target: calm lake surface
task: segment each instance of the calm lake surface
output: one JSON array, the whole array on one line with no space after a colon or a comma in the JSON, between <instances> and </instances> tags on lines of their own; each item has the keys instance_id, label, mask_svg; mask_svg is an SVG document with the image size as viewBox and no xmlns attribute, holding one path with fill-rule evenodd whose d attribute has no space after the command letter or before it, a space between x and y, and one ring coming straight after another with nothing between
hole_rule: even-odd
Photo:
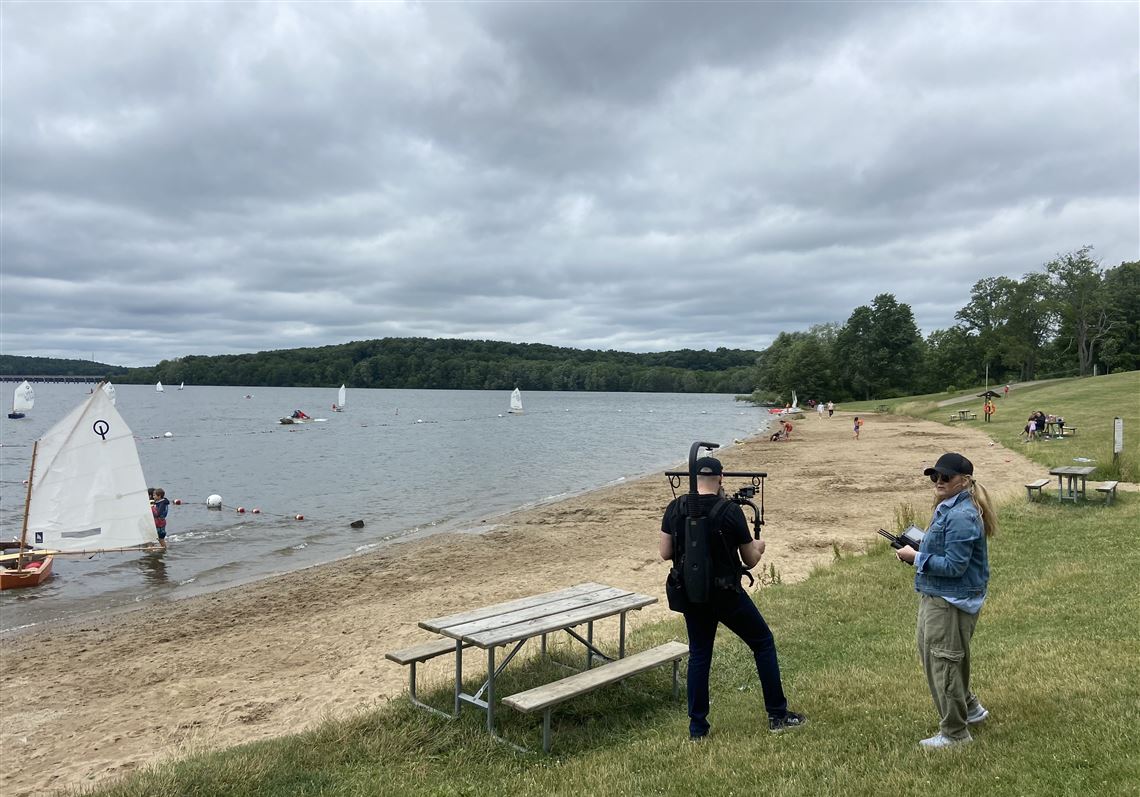
<instances>
[{"instance_id":1,"label":"calm lake surface","mask_svg":"<svg viewBox=\"0 0 1140 797\"><path fill-rule=\"evenodd\" d=\"M133 430L148 485L164 487L168 498L184 501L169 511L169 550L162 554L121 553L55 559L54 576L39 587L0 592L0 631L211 592L371 550L414 535L470 529L484 532L494 522L487 517L656 471L683 466L693 440L728 443L760 431L768 413L724 395L551 392L524 393L525 415L507 415L509 392L349 389L344 413L331 412L337 389L169 386L160 394L151 386L117 385L117 408ZM35 407L23 421L0 418L0 539L19 538L33 441L87 397L89 385L37 384ZM295 426L278 424L295 407L325 421ZM213 493L223 497L222 511L206 509L206 498ZM350 528L353 520L364 520L364 528ZM15 383L0 383L9 394Z\"/></svg>"}]
</instances>

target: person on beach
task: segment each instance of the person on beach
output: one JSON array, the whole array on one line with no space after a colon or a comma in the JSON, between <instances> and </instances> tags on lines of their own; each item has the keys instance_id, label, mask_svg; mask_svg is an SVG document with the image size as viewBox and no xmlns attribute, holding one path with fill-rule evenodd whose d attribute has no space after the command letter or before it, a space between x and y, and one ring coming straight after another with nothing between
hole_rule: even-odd
<instances>
[{"instance_id":1,"label":"person on beach","mask_svg":"<svg viewBox=\"0 0 1140 797\"><path fill-rule=\"evenodd\" d=\"M818 420L823 418L826 411L826 405L821 402L816 406Z\"/></svg>"},{"instance_id":2,"label":"person on beach","mask_svg":"<svg viewBox=\"0 0 1140 797\"><path fill-rule=\"evenodd\" d=\"M162 488L153 488L152 501L151 507L159 543L163 549L167 547L166 539L167 533L167 518L170 502L166 499L164 489Z\"/></svg>"},{"instance_id":3,"label":"person on beach","mask_svg":"<svg viewBox=\"0 0 1140 797\"><path fill-rule=\"evenodd\" d=\"M860 431L862 424L861 420L857 415L854 419L853 430L853 436L855 440L858 440L860 436Z\"/></svg>"},{"instance_id":4,"label":"person on beach","mask_svg":"<svg viewBox=\"0 0 1140 797\"><path fill-rule=\"evenodd\" d=\"M687 690L690 740L703 740L709 733L709 676L716 631L722 623L748 645L752 651L763 694L770 732L780 732L806 724L806 717L788 709L782 685L774 637L756 605L740 584L742 572L757 565L765 549L765 540L752 540L744 514L739 505L729 502L713 521L717 527L709 529L714 539L708 547L715 573L735 573L716 578L707 603L688 603L684 611L689 647ZM680 504L690 496L684 495L674 499L665 509L658 541L658 552L663 560L677 562L673 553L685 550L686 509ZM712 457L703 457L694 462L700 510L707 513L717 505L723 495L723 468L720 461Z\"/></svg>"},{"instance_id":5,"label":"person on beach","mask_svg":"<svg viewBox=\"0 0 1140 797\"><path fill-rule=\"evenodd\" d=\"M827 404L828 417L831 418L834 413L834 404L831 400Z\"/></svg>"},{"instance_id":6,"label":"person on beach","mask_svg":"<svg viewBox=\"0 0 1140 797\"><path fill-rule=\"evenodd\" d=\"M926 749L942 749L973 741L968 727L982 724L990 715L970 688L970 645L979 614L986 598L989 576L987 539L997 532L996 515L986 490L974 480L972 463L960 453L947 452L923 472L934 482L934 515L918 550L906 545L895 552L899 560L915 565L915 589L920 595L916 638L918 653L939 718L939 732L919 742Z\"/></svg>"}]
</instances>

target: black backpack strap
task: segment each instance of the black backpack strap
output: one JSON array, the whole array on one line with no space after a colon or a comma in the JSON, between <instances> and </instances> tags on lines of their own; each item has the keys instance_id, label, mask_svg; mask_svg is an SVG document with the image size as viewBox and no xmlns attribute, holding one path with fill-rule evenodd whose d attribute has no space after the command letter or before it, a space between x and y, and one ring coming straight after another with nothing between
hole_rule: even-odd
<instances>
[{"instance_id":1,"label":"black backpack strap","mask_svg":"<svg viewBox=\"0 0 1140 797\"><path fill-rule=\"evenodd\" d=\"M710 519L713 521L716 535L721 543L729 562L736 562L739 575L746 577L749 581L749 587L753 586L755 582L753 575L743 564L739 555L739 551L735 550L729 545L722 532L721 522L731 503L728 499L721 497L710 511Z\"/></svg>"}]
</instances>

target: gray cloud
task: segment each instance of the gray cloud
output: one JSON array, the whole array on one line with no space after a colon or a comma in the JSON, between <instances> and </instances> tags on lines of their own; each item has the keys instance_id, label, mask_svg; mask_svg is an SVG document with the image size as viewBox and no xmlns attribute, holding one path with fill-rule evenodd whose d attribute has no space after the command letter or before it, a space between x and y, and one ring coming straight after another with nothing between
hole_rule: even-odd
<instances>
[{"instance_id":1,"label":"gray cloud","mask_svg":"<svg viewBox=\"0 0 1140 797\"><path fill-rule=\"evenodd\" d=\"M1092 243L1107 266L1139 256L1138 8L1133 4L635 3L333 4L7 3L3 4L1 324L3 353L77 357L138 366L171 357L321 345L387 335L456 336L633 350L766 346L777 332L838 321L882 291L912 305L923 329L945 328L979 277L1030 272L1057 253Z\"/></svg>"}]
</instances>

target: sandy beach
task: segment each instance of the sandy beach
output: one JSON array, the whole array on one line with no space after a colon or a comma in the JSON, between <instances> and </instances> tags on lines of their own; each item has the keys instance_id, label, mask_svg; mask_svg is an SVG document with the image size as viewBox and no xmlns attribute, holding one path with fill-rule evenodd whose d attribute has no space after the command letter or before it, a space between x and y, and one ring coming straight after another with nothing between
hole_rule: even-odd
<instances>
[{"instance_id":1,"label":"sandy beach","mask_svg":"<svg viewBox=\"0 0 1140 797\"><path fill-rule=\"evenodd\" d=\"M99 621L12 636L1 641L0 689L5 707L0 730L0 792L8 797L90 785L153 762L303 730L326 718L365 711L406 690L407 671L383 658L384 652L431 638L416 623L422 619L586 581L604 582L661 597L663 602L630 616L635 626L665 616L662 586L668 566L655 555L660 515L672 494L665 476L658 474L484 522L487 533L440 535L394 546L388 550L214 594L145 608ZM895 507L906 502L928 512L931 492L920 471L946 450L959 450L974 462L978 479L999 497L1024 496L1023 483L1041 475L1044 468L990 441L980 425L953 427L892 416L868 415L860 441L852 440L850 413L821 421L813 414L797 422L790 442L772 443L765 437L746 441L720 454L728 470L767 470L764 568L773 562L786 582L803 580L814 566L832 561L834 545L850 553L877 545L876 527L891 525Z\"/></svg>"}]
</instances>

